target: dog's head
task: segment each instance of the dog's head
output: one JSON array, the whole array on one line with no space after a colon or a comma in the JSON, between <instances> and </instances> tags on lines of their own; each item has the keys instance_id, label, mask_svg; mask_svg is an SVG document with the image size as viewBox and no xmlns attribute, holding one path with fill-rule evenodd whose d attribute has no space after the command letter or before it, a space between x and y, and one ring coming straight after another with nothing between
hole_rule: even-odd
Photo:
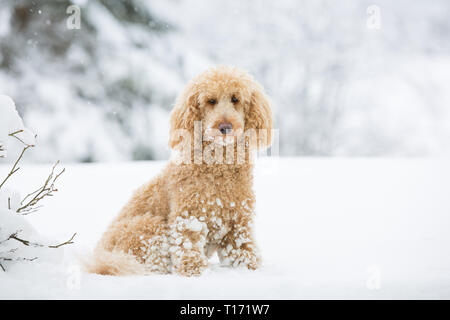
<instances>
[{"instance_id":1,"label":"dog's head","mask_svg":"<svg viewBox=\"0 0 450 320\"><path fill-rule=\"evenodd\" d=\"M191 80L177 99L175 106L171 114L171 124L169 145L172 149L183 140L177 130L187 130L193 134L195 121L201 122L202 134L207 140L220 136L225 140L230 136L240 136L248 130L254 130L259 136L263 131L264 139L258 136L258 149L270 146L271 142L272 116L269 102L261 87L249 74L234 67L220 66L207 70Z\"/></svg>"}]
</instances>

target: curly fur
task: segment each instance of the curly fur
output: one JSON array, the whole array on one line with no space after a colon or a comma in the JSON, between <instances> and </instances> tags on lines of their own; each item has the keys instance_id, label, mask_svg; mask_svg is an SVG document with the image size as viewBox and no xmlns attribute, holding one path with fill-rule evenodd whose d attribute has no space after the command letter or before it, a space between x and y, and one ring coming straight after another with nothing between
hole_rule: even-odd
<instances>
[{"instance_id":1,"label":"curly fur","mask_svg":"<svg viewBox=\"0 0 450 320\"><path fill-rule=\"evenodd\" d=\"M115 275L174 272L178 274L188 276L201 274L208 264L208 259L216 250L222 264L234 267L242 266L255 270L261 261L252 233L255 198L252 188L253 181L251 156L250 152L243 163L179 163L172 158L162 172L150 182L138 189L103 235L94 252L94 257L87 265L88 272ZM194 136L194 121L201 121L204 134L208 128L215 128L218 122L225 120L230 121L235 129L267 129L267 140L260 139L259 148L269 147L271 139L272 117L269 102L261 87L247 73L231 67L221 66L208 70L191 80L178 98L171 114L169 146L176 151L193 146L192 138L186 140L177 132L182 128ZM233 104L229 99L235 95L240 101ZM212 98L218 101L216 105L209 104ZM210 143L204 140L201 147L205 147Z\"/></svg>"}]
</instances>

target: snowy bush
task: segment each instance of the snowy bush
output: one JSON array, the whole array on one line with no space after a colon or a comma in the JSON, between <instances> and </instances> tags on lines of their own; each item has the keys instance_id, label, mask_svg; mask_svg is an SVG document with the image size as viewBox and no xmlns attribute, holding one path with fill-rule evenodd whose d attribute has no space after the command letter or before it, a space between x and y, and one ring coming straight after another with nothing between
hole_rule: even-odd
<instances>
[{"instance_id":1,"label":"snowy bush","mask_svg":"<svg viewBox=\"0 0 450 320\"><path fill-rule=\"evenodd\" d=\"M72 243L75 234L68 241L55 245L51 245L47 244L45 239L36 233L32 227L26 220L24 216L32 213L40 209L40 201L56 192L55 183L64 171L64 169L57 173L55 171L57 163L52 169L48 177L44 182L42 186L22 198L19 193L13 190L6 188L14 174L20 170L19 164L25 152L30 148L34 147L35 143L35 137L30 130L25 127L21 118L17 112L14 103L10 97L4 95L0 95L0 147L2 157L6 157L8 144L9 140L14 139L18 140L23 146L22 151L15 161L11 169L8 173L0 182L0 269L5 271L8 264L21 261L33 261L38 259L40 249L47 248L53 249L61 247L63 245Z\"/></svg>"}]
</instances>

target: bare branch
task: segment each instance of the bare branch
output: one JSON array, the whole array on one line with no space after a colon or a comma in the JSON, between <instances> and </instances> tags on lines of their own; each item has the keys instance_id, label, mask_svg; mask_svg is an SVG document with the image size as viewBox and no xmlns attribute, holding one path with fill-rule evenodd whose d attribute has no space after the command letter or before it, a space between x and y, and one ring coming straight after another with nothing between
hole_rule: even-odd
<instances>
[{"instance_id":1,"label":"bare branch","mask_svg":"<svg viewBox=\"0 0 450 320\"><path fill-rule=\"evenodd\" d=\"M13 137L20 141L23 145L33 147L35 146L31 144L29 144L24 141L19 137L16 135L19 133L21 133L25 131L21 129L22 130L19 130L9 134L9 136ZM35 135L35 139L37 136L38 135Z\"/></svg>"},{"instance_id":2,"label":"bare branch","mask_svg":"<svg viewBox=\"0 0 450 320\"><path fill-rule=\"evenodd\" d=\"M25 216L36 212L40 210L39 209L43 207L43 205L38 206L33 208L28 209L30 210L26 210L22 213L20 214L24 216Z\"/></svg>"},{"instance_id":3,"label":"bare branch","mask_svg":"<svg viewBox=\"0 0 450 320\"><path fill-rule=\"evenodd\" d=\"M55 188L55 183L61 175L66 171L64 167L60 172L55 173L56 166L60 163L57 161L54 165L49 175L42 186L29 194L20 202L20 206L15 212L25 215L35 212L41 207L37 205L43 198L52 196L59 190ZM65 245L73 244L76 233L73 234L69 240L55 245L46 245L19 237L19 233L23 230L18 230L6 239L0 240L0 244L10 240L14 240L21 243L25 246L38 247L43 247L55 249L59 248ZM22 151L5 179L0 184L0 190L11 176L21 168L18 165L26 151L35 145L28 144L17 135L24 130L19 130L8 135L20 141L24 146ZM7 271L1 261L33 261L37 259L37 257L32 258L18 257L9 257L8 255L14 254L18 248L14 248L4 252L0 252L0 270ZM0 143L0 152L5 151L7 151L3 144ZM11 199L8 197L8 209L11 209ZM0 157L2 156L1 152Z\"/></svg>"},{"instance_id":4,"label":"bare branch","mask_svg":"<svg viewBox=\"0 0 450 320\"><path fill-rule=\"evenodd\" d=\"M76 235L76 233L74 233L70 239L62 243L55 245L44 245L39 243L28 241L30 240L23 239L19 237L18 238L18 233L22 231L20 230L18 230L7 239L12 239L22 243L22 244L26 246L39 247L58 248L65 245L71 244L75 243L72 241ZM1 256L0 258L1 260Z\"/></svg>"},{"instance_id":5,"label":"bare branch","mask_svg":"<svg viewBox=\"0 0 450 320\"><path fill-rule=\"evenodd\" d=\"M74 233L70 239L60 244L56 245L48 246L50 248L58 248L65 245L71 244L75 243L71 240L73 240L77 233Z\"/></svg>"},{"instance_id":6,"label":"bare branch","mask_svg":"<svg viewBox=\"0 0 450 320\"><path fill-rule=\"evenodd\" d=\"M58 160L53 167L49 175L43 185L43 186L27 195L21 202L21 206L15 212L26 214L31 214L29 213L34 212L38 209L36 206L39 201L46 197L53 196L53 193L59 191L55 187L55 183L60 176L66 171L64 167L60 172L55 175L55 169L59 162Z\"/></svg>"},{"instance_id":7,"label":"bare branch","mask_svg":"<svg viewBox=\"0 0 450 320\"><path fill-rule=\"evenodd\" d=\"M10 258L0 257L0 260L5 261L33 261L37 259L38 259L38 257L28 258L22 257Z\"/></svg>"},{"instance_id":8,"label":"bare branch","mask_svg":"<svg viewBox=\"0 0 450 320\"><path fill-rule=\"evenodd\" d=\"M9 134L9 136L14 136L19 133L21 133L25 130L19 129L21 130L18 130Z\"/></svg>"},{"instance_id":9,"label":"bare branch","mask_svg":"<svg viewBox=\"0 0 450 320\"><path fill-rule=\"evenodd\" d=\"M59 248L65 245L74 244L73 240L77 234L75 232L70 239L66 241L56 245L45 245L20 238L18 235L22 230L18 230L7 239L1 242L4 242L10 240L15 240L21 243L26 246L39 247L45 247L53 249ZM16 257L12 258L1 256L1 255L12 254L16 252L19 248L14 248L4 252L0 252L0 257L0 261L33 261L39 258L37 257L32 258ZM0 267L5 273L6 270L0 262Z\"/></svg>"},{"instance_id":10,"label":"bare branch","mask_svg":"<svg viewBox=\"0 0 450 320\"><path fill-rule=\"evenodd\" d=\"M20 257L10 258L0 257L0 261L28 261L30 262L35 260L39 258L37 257L30 258ZM4 266L0 263L0 268L4 271L2 272L6 272L6 270Z\"/></svg>"},{"instance_id":11,"label":"bare branch","mask_svg":"<svg viewBox=\"0 0 450 320\"><path fill-rule=\"evenodd\" d=\"M2 187L9 178L21 168L17 166L19 165L18 164L22 158L24 154L28 148L33 147L32 145L26 145L23 149L21 153L15 162L12 168L6 177L0 185L0 190Z\"/></svg>"},{"instance_id":12,"label":"bare branch","mask_svg":"<svg viewBox=\"0 0 450 320\"><path fill-rule=\"evenodd\" d=\"M17 167L19 163L27 149L28 149L35 146L31 144L28 144L18 137L17 134L23 132L23 130L19 130L9 134L9 136L13 137L20 141L25 147L23 149L21 153L15 162L11 170L3 181L0 185L0 190L2 187L9 178L21 168ZM4 151L5 150L3 145L0 145L0 151Z\"/></svg>"}]
</instances>

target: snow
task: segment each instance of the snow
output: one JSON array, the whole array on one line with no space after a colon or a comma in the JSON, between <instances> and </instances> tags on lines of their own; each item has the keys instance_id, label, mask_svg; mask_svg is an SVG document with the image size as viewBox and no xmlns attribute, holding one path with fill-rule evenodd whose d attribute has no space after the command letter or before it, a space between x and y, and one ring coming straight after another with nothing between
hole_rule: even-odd
<instances>
[{"instance_id":1,"label":"snow","mask_svg":"<svg viewBox=\"0 0 450 320\"><path fill-rule=\"evenodd\" d=\"M24 126L22 119L19 115L16 109L14 101L8 96L0 94L0 144L6 144L11 137L7 136L10 134L15 133L15 136L19 138L26 144L33 145L35 144L35 140L34 136L31 131ZM6 156L3 152L0 156Z\"/></svg>"},{"instance_id":2,"label":"snow","mask_svg":"<svg viewBox=\"0 0 450 320\"><path fill-rule=\"evenodd\" d=\"M203 226L204 226L204 223L202 223L197 219L195 217L191 217L191 218L186 226L188 230L190 230L194 232L199 232L201 231Z\"/></svg>"},{"instance_id":3,"label":"snow","mask_svg":"<svg viewBox=\"0 0 450 320\"><path fill-rule=\"evenodd\" d=\"M18 230L22 230L26 226L26 222L22 216L16 214L11 210L4 208L0 208L0 219L1 223L0 228L0 241L7 239L10 235L15 233ZM2 243L0 247L1 251L0 252L6 251Z\"/></svg>"},{"instance_id":4,"label":"snow","mask_svg":"<svg viewBox=\"0 0 450 320\"><path fill-rule=\"evenodd\" d=\"M450 214L450 202L448 195L450 184L450 172L447 159L397 159L337 158L332 159L312 158L259 159L255 180L257 218L255 222L256 236L263 260L262 267L255 271L222 267L214 256L206 273L200 277L186 278L175 275L160 275L115 277L86 274L81 271L77 262L79 257L85 257L135 188L157 174L164 167L164 162L146 162L99 164L73 164L65 166L67 171L59 182L57 194L45 202L44 207L37 213L24 217L39 233L57 242L65 240L77 231L76 244L52 251L42 250L46 255L35 261L16 264L5 273L0 271L0 299L26 298L91 299L95 298L158 299L222 299L367 298L371 299L392 298L450 298ZM32 183L38 185L48 173L48 165L25 165L14 179L14 186L23 194ZM0 177L8 171L9 166L1 165ZM277 166L277 172L265 168Z\"/></svg>"}]
</instances>

